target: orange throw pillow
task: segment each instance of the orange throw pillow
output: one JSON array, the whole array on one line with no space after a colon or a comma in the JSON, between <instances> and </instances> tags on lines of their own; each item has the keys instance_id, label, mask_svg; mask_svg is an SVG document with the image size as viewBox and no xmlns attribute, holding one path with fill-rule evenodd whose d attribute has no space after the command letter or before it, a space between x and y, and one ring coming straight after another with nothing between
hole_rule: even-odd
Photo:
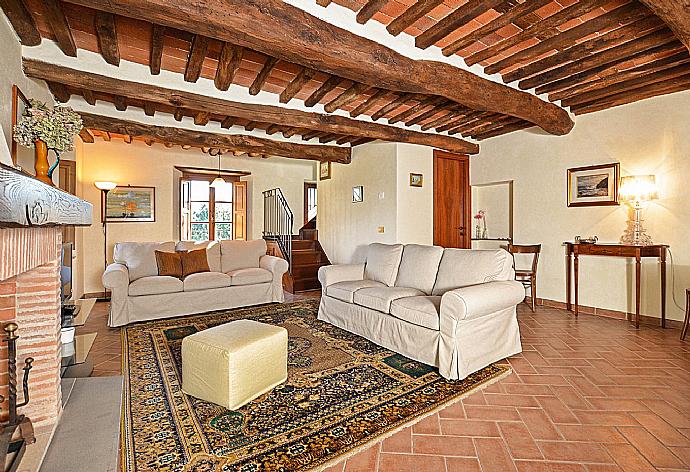
<instances>
[{"instance_id":1,"label":"orange throw pillow","mask_svg":"<svg viewBox=\"0 0 690 472\"><path fill-rule=\"evenodd\" d=\"M202 248L197 250L192 250L185 252L180 252L182 268L182 278L195 273L210 272L206 249Z\"/></svg>"},{"instance_id":2,"label":"orange throw pillow","mask_svg":"<svg viewBox=\"0 0 690 472\"><path fill-rule=\"evenodd\" d=\"M155 254L158 270L158 275L163 276L170 276L178 278L181 278L183 274L183 270L182 261L180 253L160 251L156 250Z\"/></svg>"}]
</instances>

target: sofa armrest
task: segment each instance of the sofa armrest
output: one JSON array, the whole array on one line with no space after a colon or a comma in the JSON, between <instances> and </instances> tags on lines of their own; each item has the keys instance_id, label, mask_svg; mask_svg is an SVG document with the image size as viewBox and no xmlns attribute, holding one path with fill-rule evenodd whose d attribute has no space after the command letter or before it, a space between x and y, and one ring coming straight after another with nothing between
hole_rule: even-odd
<instances>
[{"instance_id":1,"label":"sofa armrest","mask_svg":"<svg viewBox=\"0 0 690 472\"><path fill-rule=\"evenodd\" d=\"M287 261L281 258L274 256L266 255L260 256L259 263L260 267L269 271L273 274L274 279L282 280L283 274L288 271L288 265Z\"/></svg>"},{"instance_id":2,"label":"sofa armrest","mask_svg":"<svg viewBox=\"0 0 690 472\"><path fill-rule=\"evenodd\" d=\"M128 269L124 264L114 263L108 266L102 276L102 282L105 288L115 290L124 289L126 294L129 284L129 276Z\"/></svg>"},{"instance_id":3,"label":"sofa armrest","mask_svg":"<svg viewBox=\"0 0 690 472\"><path fill-rule=\"evenodd\" d=\"M364 279L364 271L365 265L363 264L343 264L324 266L320 267L318 273L318 278L323 288L325 288L336 283L345 281L362 280Z\"/></svg>"},{"instance_id":4,"label":"sofa armrest","mask_svg":"<svg viewBox=\"0 0 690 472\"><path fill-rule=\"evenodd\" d=\"M456 321L475 319L519 304L525 298L525 292L522 284L513 280L507 281L497 281L464 287L447 292L442 296L440 314L441 318L449 317Z\"/></svg>"}]
</instances>

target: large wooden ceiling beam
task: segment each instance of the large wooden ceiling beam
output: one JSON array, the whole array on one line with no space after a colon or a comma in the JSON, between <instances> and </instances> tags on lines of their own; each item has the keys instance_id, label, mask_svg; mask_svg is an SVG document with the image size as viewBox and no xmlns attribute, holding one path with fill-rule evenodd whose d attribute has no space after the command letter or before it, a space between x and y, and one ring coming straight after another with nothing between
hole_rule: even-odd
<instances>
[{"instance_id":1,"label":"large wooden ceiling beam","mask_svg":"<svg viewBox=\"0 0 690 472\"><path fill-rule=\"evenodd\" d=\"M244 0L200 0L193 2L184 0L67 0L72 3L157 23L228 42L313 69L393 91L439 95L469 107L519 117L538 125L548 132L560 135L568 133L575 124L565 110L534 95L510 88L444 62L411 59L374 41L333 25L281 0L248 1Z\"/></svg>"},{"instance_id":2,"label":"large wooden ceiling beam","mask_svg":"<svg viewBox=\"0 0 690 472\"><path fill-rule=\"evenodd\" d=\"M76 46L71 31L70 27L62 9L61 0L44 0L43 3L46 16L46 20L52 29L57 43L64 54L72 57L76 57Z\"/></svg>"},{"instance_id":3,"label":"large wooden ceiling beam","mask_svg":"<svg viewBox=\"0 0 690 472\"><path fill-rule=\"evenodd\" d=\"M690 1L686 0L640 0L646 5L667 24L677 37L686 47L690 52Z\"/></svg>"},{"instance_id":4,"label":"large wooden ceiling beam","mask_svg":"<svg viewBox=\"0 0 690 472\"><path fill-rule=\"evenodd\" d=\"M393 35L396 36L413 24L432 10L443 3L443 0L417 0L417 2L411 6L404 12L390 23L387 27L388 32Z\"/></svg>"},{"instance_id":5,"label":"large wooden ceiling beam","mask_svg":"<svg viewBox=\"0 0 690 472\"><path fill-rule=\"evenodd\" d=\"M179 90L173 90L149 84L122 80L29 59L23 61L25 73L31 77L58 83L79 89L88 88L95 92L113 94L138 100L142 100L187 110L204 111L213 110L214 114L236 117L241 119L317 130L329 133L398 142L403 142L426 145L454 152L474 154L478 152L478 146L473 143L442 135L418 132L387 125L356 120L336 115L327 115L280 107L266 105L235 102Z\"/></svg>"},{"instance_id":6,"label":"large wooden ceiling beam","mask_svg":"<svg viewBox=\"0 0 690 472\"><path fill-rule=\"evenodd\" d=\"M36 46L40 44L42 39L41 35L30 12L27 8L23 0L0 0L0 7L4 11L16 33L19 37L21 44L27 46Z\"/></svg>"},{"instance_id":7,"label":"large wooden ceiling beam","mask_svg":"<svg viewBox=\"0 0 690 472\"><path fill-rule=\"evenodd\" d=\"M114 15L107 12L97 11L95 17L95 26L99 49L104 59L111 65L119 66L120 60L120 54L119 50L117 32Z\"/></svg>"},{"instance_id":8,"label":"large wooden ceiling beam","mask_svg":"<svg viewBox=\"0 0 690 472\"><path fill-rule=\"evenodd\" d=\"M176 145L189 145L193 146L237 150L246 153L257 153L292 158L350 163L350 149L346 147L307 145L299 143L278 141L254 136L201 132L180 128L149 125L131 121L85 113L80 113L86 128L126 135L137 138Z\"/></svg>"}]
</instances>

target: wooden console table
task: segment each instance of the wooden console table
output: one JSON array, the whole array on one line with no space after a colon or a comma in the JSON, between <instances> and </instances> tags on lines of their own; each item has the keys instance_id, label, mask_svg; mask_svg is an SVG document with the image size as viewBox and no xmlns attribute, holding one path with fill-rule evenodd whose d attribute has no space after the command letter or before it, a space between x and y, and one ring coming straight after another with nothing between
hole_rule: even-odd
<instances>
[{"instance_id":1,"label":"wooden console table","mask_svg":"<svg viewBox=\"0 0 690 472\"><path fill-rule=\"evenodd\" d=\"M579 311L579 255L585 255L635 258L635 326L639 329L640 311L641 267L641 258L646 257L658 257L661 267L661 327L665 329L666 319L666 258L668 245L657 244L646 246L642 246L619 244L593 244L565 242L566 254L566 298L568 311L573 311L573 306L571 302L571 265L573 269L574 279L574 313L577 318Z\"/></svg>"}]
</instances>

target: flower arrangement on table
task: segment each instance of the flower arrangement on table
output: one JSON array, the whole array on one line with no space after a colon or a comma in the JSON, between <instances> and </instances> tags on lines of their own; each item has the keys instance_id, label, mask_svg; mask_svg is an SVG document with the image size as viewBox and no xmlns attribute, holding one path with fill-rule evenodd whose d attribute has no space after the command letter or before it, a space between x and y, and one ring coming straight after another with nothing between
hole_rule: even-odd
<instances>
[{"instance_id":1,"label":"flower arrangement on table","mask_svg":"<svg viewBox=\"0 0 690 472\"><path fill-rule=\"evenodd\" d=\"M74 144L74 137L82 130L83 124L81 117L69 107L57 106L51 109L44 103L30 98L30 105L23 113L21 118L14 128L13 137L16 142L21 145L35 148L35 163L36 177L52 186L52 175L60 160L60 153L73 150ZM49 166L47 156L48 150L53 150L57 158L53 165Z\"/></svg>"},{"instance_id":2,"label":"flower arrangement on table","mask_svg":"<svg viewBox=\"0 0 690 472\"><path fill-rule=\"evenodd\" d=\"M476 219L475 234L475 239L485 239L488 237L488 233L486 223L486 210L479 210L474 216L475 221Z\"/></svg>"}]
</instances>

